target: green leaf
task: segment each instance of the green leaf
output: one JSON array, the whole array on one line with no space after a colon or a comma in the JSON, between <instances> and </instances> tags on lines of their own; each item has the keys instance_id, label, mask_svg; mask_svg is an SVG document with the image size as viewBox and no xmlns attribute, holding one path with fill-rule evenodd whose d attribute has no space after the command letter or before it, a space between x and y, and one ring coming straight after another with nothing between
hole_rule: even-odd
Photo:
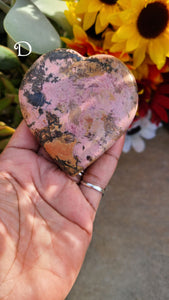
<instances>
[{"instance_id":1,"label":"green leaf","mask_svg":"<svg viewBox=\"0 0 169 300\"><path fill-rule=\"evenodd\" d=\"M31 46L34 53L42 54L61 46L61 41L59 35L55 29L44 14L39 10L37 6L33 4L30 0L16 0L15 5L11 8L9 12L6 16L4 20L4 27L6 31L16 42L23 41L28 42ZM29 47L23 43L23 47L29 50Z\"/></svg>"},{"instance_id":2,"label":"green leaf","mask_svg":"<svg viewBox=\"0 0 169 300\"><path fill-rule=\"evenodd\" d=\"M33 3L45 14L49 17L54 17L54 15L58 12L64 12L67 8L66 2L65 1L57 0L32 0Z\"/></svg>"},{"instance_id":3,"label":"green leaf","mask_svg":"<svg viewBox=\"0 0 169 300\"><path fill-rule=\"evenodd\" d=\"M12 99L8 98L2 98L4 99L0 99L0 113L2 111L10 105L12 101Z\"/></svg>"},{"instance_id":4,"label":"green leaf","mask_svg":"<svg viewBox=\"0 0 169 300\"><path fill-rule=\"evenodd\" d=\"M0 73L0 80L3 84L5 88L6 92L8 92L12 94L15 94L16 93L16 89L10 80L6 78L3 74L1 75Z\"/></svg>"},{"instance_id":5,"label":"green leaf","mask_svg":"<svg viewBox=\"0 0 169 300\"><path fill-rule=\"evenodd\" d=\"M32 0L32 1L46 16L50 18L55 22L62 28L66 35L71 36L73 36L72 26L69 24L64 14L64 11L68 9L68 8L65 1L57 0Z\"/></svg>"},{"instance_id":6,"label":"green leaf","mask_svg":"<svg viewBox=\"0 0 169 300\"><path fill-rule=\"evenodd\" d=\"M19 104L18 104L15 109L14 115L13 118L13 122L12 126L15 128L18 126L23 118L21 112Z\"/></svg>"},{"instance_id":7,"label":"green leaf","mask_svg":"<svg viewBox=\"0 0 169 300\"><path fill-rule=\"evenodd\" d=\"M0 45L0 70L3 71L4 71L17 68L20 67L20 62L16 54L10 49L4 46Z\"/></svg>"}]
</instances>

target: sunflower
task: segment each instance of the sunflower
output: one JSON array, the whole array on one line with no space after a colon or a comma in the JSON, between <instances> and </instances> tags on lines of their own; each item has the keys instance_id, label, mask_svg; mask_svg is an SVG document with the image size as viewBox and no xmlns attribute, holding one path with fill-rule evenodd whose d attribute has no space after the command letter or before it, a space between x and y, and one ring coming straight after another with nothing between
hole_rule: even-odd
<instances>
[{"instance_id":1,"label":"sunflower","mask_svg":"<svg viewBox=\"0 0 169 300\"><path fill-rule=\"evenodd\" d=\"M120 11L120 2L124 2L121 0L80 0L77 5L76 10L77 15L81 15L82 14L84 15L83 20L83 28L85 31L89 29L93 24L95 24L95 28L96 34L98 34L104 31L109 24L109 19L111 18L112 20L114 14Z\"/></svg>"},{"instance_id":2,"label":"sunflower","mask_svg":"<svg viewBox=\"0 0 169 300\"><path fill-rule=\"evenodd\" d=\"M148 54L154 64L160 69L164 66L166 61L166 57L169 57L169 0L133 0L129 0L128 8L119 13L119 18L121 22L120 26L113 36L111 41L115 43L111 48L111 51L114 51L114 47L117 47L117 44L122 44L125 42L123 49L121 48L122 51L129 52L133 53L134 64L135 68L142 64L146 56L146 52Z\"/></svg>"}]
</instances>

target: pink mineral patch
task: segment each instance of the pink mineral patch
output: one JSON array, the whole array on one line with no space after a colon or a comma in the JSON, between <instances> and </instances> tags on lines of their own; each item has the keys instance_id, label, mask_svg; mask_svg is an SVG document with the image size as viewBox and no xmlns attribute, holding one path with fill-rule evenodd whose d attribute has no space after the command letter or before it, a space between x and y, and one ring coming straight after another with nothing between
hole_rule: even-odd
<instances>
[{"instance_id":1,"label":"pink mineral patch","mask_svg":"<svg viewBox=\"0 0 169 300\"><path fill-rule=\"evenodd\" d=\"M20 87L19 96L22 113L31 131L55 162L59 165L62 170L71 175L75 175L85 169L107 150L127 130L133 119L137 110L138 98L135 79L127 67L121 61L114 57L109 55L97 55L86 58L72 50L64 49L57 49L42 56L33 64L26 74Z\"/></svg>"}]
</instances>

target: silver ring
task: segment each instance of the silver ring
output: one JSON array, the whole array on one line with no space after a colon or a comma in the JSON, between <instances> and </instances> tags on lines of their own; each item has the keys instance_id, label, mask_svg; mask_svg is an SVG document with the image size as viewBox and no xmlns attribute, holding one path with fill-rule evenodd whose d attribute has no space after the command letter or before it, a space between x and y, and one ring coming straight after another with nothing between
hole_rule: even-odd
<instances>
[{"instance_id":1,"label":"silver ring","mask_svg":"<svg viewBox=\"0 0 169 300\"><path fill-rule=\"evenodd\" d=\"M105 190L103 189L99 186L86 182L82 180L80 183L81 184L87 187L97 191L103 194L101 195L104 195Z\"/></svg>"}]
</instances>

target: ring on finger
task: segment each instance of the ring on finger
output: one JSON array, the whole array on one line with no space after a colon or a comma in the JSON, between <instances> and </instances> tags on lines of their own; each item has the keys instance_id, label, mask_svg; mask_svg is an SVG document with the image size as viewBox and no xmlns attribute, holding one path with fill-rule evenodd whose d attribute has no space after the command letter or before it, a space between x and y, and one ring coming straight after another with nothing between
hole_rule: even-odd
<instances>
[{"instance_id":1,"label":"ring on finger","mask_svg":"<svg viewBox=\"0 0 169 300\"><path fill-rule=\"evenodd\" d=\"M83 180L81 180L80 184L82 184L82 185L94 190L95 190L101 193L103 197L105 191L106 190L97 185L95 185L91 183L87 182Z\"/></svg>"}]
</instances>

